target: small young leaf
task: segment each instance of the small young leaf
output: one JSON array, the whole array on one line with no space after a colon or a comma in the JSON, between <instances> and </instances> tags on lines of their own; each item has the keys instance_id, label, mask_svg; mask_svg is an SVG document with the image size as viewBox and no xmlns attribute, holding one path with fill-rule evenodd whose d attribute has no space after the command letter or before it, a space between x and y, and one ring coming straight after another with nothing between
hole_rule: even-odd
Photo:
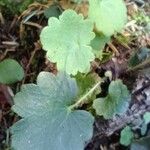
<instances>
[{"instance_id":1,"label":"small young leaf","mask_svg":"<svg viewBox=\"0 0 150 150\"><path fill-rule=\"evenodd\" d=\"M96 111L97 114L100 115L104 116L105 119L111 119L114 115L118 114L122 114L122 113L126 112L127 109L129 105L130 96L126 86L123 84L121 80L115 80L117 81L112 81L109 87L108 96L104 98L99 98L94 101L93 106Z\"/></svg>"},{"instance_id":2,"label":"small young leaf","mask_svg":"<svg viewBox=\"0 0 150 150\"><path fill-rule=\"evenodd\" d=\"M127 20L127 10L125 5L123 1L124 0L89 0L89 5L90 3L89 10L89 18L92 19L96 26L97 30L98 30L102 32L107 36L111 36L112 35L116 32L120 32L124 26Z\"/></svg>"},{"instance_id":3,"label":"small young leaf","mask_svg":"<svg viewBox=\"0 0 150 150\"><path fill-rule=\"evenodd\" d=\"M98 51L99 50L103 50L104 47L107 43L108 42L110 41L110 37L107 37L102 34L96 34L95 38L91 41L91 45L93 49Z\"/></svg>"},{"instance_id":4,"label":"small young leaf","mask_svg":"<svg viewBox=\"0 0 150 150\"><path fill-rule=\"evenodd\" d=\"M107 43L110 41L110 37L105 36L102 34L96 34L95 38L91 41L91 46L93 50L93 52L97 58L102 59L102 51Z\"/></svg>"},{"instance_id":5,"label":"small young leaf","mask_svg":"<svg viewBox=\"0 0 150 150\"><path fill-rule=\"evenodd\" d=\"M130 145L134 137L134 135L130 127L128 126L126 126L121 132L121 134L120 143L125 146L126 146Z\"/></svg>"},{"instance_id":6,"label":"small young leaf","mask_svg":"<svg viewBox=\"0 0 150 150\"><path fill-rule=\"evenodd\" d=\"M146 134L148 124L150 123L150 112L146 112L143 117L144 121L141 127L141 134L144 135Z\"/></svg>"},{"instance_id":7,"label":"small young leaf","mask_svg":"<svg viewBox=\"0 0 150 150\"><path fill-rule=\"evenodd\" d=\"M71 78L67 75L63 73L58 73L57 76L47 72L43 72L39 74L37 81L37 85L33 84L28 84L23 86L21 91L16 95L14 99L15 104L12 109L20 116L23 118L15 124L13 126L11 129L12 133L12 147L16 150L43 150L47 149L56 150L83 150L85 142L89 140L92 136L93 130L93 126L94 118L90 113L83 110L70 110L68 106L74 102L77 95L77 86L75 80Z\"/></svg>"},{"instance_id":8,"label":"small young leaf","mask_svg":"<svg viewBox=\"0 0 150 150\"><path fill-rule=\"evenodd\" d=\"M144 119L145 124L149 124L150 122L150 112L146 112L143 117Z\"/></svg>"},{"instance_id":9,"label":"small young leaf","mask_svg":"<svg viewBox=\"0 0 150 150\"><path fill-rule=\"evenodd\" d=\"M146 133L147 129L147 124L143 123L141 126L140 131L141 129L141 134L143 137Z\"/></svg>"},{"instance_id":10,"label":"small young leaf","mask_svg":"<svg viewBox=\"0 0 150 150\"><path fill-rule=\"evenodd\" d=\"M42 45L43 45L43 49L47 51L47 56L49 60L55 63L57 63L58 70L62 70L67 72L69 74L76 75L78 71L82 73L87 73L90 69L90 62L94 60L94 55L92 52L92 48L89 46L91 41L94 37L95 35L93 31L92 33L93 27L93 23L88 20L84 20L82 14L78 15L75 11L71 10L67 10L62 13L62 14L59 18L59 19L53 17L49 18L49 25L43 29L40 36Z\"/></svg>"},{"instance_id":11,"label":"small young leaf","mask_svg":"<svg viewBox=\"0 0 150 150\"><path fill-rule=\"evenodd\" d=\"M18 64L18 62L12 59L6 59L0 63L0 83L5 84L11 84L18 81L22 80L24 76L24 72L22 67Z\"/></svg>"},{"instance_id":12,"label":"small young leaf","mask_svg":"<svg viewBox=\"0 0 150 150\"><path fill-rule=\"evenodd\" d=\"M52 5L44 11L44 14L46 18L54 17L59 18L59 17L61 13L61 9L56 5Z\"/></svg>"}]
</instances>

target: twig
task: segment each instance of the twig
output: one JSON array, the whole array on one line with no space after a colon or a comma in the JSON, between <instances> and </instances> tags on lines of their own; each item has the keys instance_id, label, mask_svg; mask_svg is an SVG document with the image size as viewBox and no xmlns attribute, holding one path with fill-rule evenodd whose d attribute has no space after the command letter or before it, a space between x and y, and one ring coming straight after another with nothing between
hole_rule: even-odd
<instances>
[{"instance_id":1,"label":"twig","mask_svg":"<svg viewBox=\"0 0 150 150\"><path fill-rule=\"evenodd\" d=\"M14 27L18 19L18 16L16 14L8 30L10 32Z\"/></svg>"},{"instance_id":2,"label":"twig","mask_svg":"<svg viewBox=\"0 0 150 150\"><path fill-rule=\"evenodd\" d=\"M108 43L108 46L114 51L117 56L119 56L120 55L118 51L115 46L111 43Z\"/></svg>"},{"instance_id":3,"label":"twig","mask_svg":"<svg viewBox=\"0 0 150 150\"><path fill-rule=\"evenodd\" d=\"M12 52L16 50L12 48L10 49L6 49L4 53L0 56L0 61L3 60L6 56L8 52Z\"/></svg>"},{"instance_id":4,"label":"twig","mask_svg":"<svg viewBox=\"0 0 150 150\"><path fill-rule=\"evenodd\" d=\"M35 48L33 52L32 51L31 56L27 65L25 69L26 69L25 73L25 77L27 74L33 59L37 51L41 48L39 44L40 43L35 43ZM22 82L23 85L24 83L26 78L24 78Z\"/></svg>"},{"instance_id":5,"label":"twig","mask_svg":"<svg viewBox=\"0 0 150 150\"><path fill-rule=\"evenodd\" d=\"M150 87L150 81L148 82L139 89L134 92L133 95L135 95L139 94L144 90L149 87Z\"/></svg>"},{"instance_id":6,"label":"twig","mask_svg":"<svg viewBox=\"0 0 150 150\"><path fill-rule=\"evenodd\" d=\"M1 12L0 13L0 20L1 24L5 24L5 21Z\"/></svg>"},{"instance_id":7,"label":"twig","mask_svg":"<svg viewBox=\"0 0 150 150\"><path fill-rule=\"evenodd\" d=\"M36 27L40 29L42 29L42 26L36 23L30 22L29 21L22 24L33 26Z\"/></svg>"},{"instance_id":8,"label":"twig","mask_svg":"<svg viewBox=\"0 0 150 150\"><path fill-rule=\"evenodd\" d=\"M18 46L19 44L17 42L13 41L3 41L2 44L12 46Z\"/></svg>"}]
</instances>

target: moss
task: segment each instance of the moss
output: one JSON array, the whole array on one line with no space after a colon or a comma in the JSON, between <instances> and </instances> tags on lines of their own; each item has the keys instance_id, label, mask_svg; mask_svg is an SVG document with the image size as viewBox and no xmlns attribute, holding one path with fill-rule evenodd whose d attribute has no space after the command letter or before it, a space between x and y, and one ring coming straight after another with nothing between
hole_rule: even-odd
<instances>
[{"instance_id":1,"label":"moss","mask_svg":"<svg viewBox=\"0 0 150 150\"><path fill-rule=\"evenodd\" d=\"M2 11L7 13L7 14L9 13L14 14L18 14L23 12L31 3L36 2L45 2L48 0L1 0L0 3L0 8Z\"/></svg>"}]
</instances>

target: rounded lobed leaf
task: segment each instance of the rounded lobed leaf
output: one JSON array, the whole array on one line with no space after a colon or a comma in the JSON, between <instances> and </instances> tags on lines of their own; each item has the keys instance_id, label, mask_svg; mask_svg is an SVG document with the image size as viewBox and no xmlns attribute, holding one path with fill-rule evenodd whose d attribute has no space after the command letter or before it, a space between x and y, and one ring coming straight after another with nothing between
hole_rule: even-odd
<instances>
[{"instance_id":1,"label":"rounded lobed leaf","mask_svg":"<svg viewBox=\"0 0 150 150\"><path fill-rule=\"evenodd\" d=\"M12 59L6 59L0 63L0 83L5 84L11 84L16 82L22 80L24 76L24 72L23 69L18 62Z\"/></svg>"},{"instance_id":2,"label":"rounded lobed leaf","mask_svg":"<svg viewBox=\"0 0 150 150\"><path fill-rule=\"evenodd\" d=\"M59 18L59 19L53 17L49 18L48 25L42 31L40 36L41 42L43 46L43 49L47 51L47 55L48 59L52 62L57 63L58 70L62 70L67 72L69 74L76 75L78 71L82 73L87 73L90 69L90 62L94 60L94 55L92 52L92 48L89 46L91 41L94 37L95 35L93 31L92 33L93 27L93 23L88 20L88 19L84 20L82 14L78 15L75 11L71 10L67 10L62 13L62 14Z\"/></svg>"},{"instance_id":3,"label":"rounded lobed leaf","mask_svg":"<svg viewBox=\"0 0 150 150\"><path fill-rule=\"evenodd\" d=\"M104 116L105 119L110 119L116 115L116 114L120 114L125 113L129 105L130 96L126 86L123 84L121 80L115 80L117 81L112 81L109 87L109 89L107 97L103 98L99 98L94 101L93 106L96 111L97 114L100 115Z\"/></svg>"},{"instance_id":4,"label":"rounded lobed leaf","mask_svg":"<svg viewBox=\"0 0 150 150\"><path fill-rule=\"evenodd\" d=\"M12 147L16 150L44 150L48 149L57 150L84 150L85 142L89 140L92 136L93 132L93 127L94 119L92 115L88 112L81 110L76 110L72 111L68 108L74 101L77 95L77 86L75 80L71 78L67 75L63 73L59 73L55 77L52 73L43 72L39 74L37 81L37 85L33 84L28 84L23 86L22 90L15 96L13 109L18 115L22 117L22 119L13 125L11 129L12 135Z\"/></svg>"},{"instance_id":5,"label":"rounded lobed leaf","mask_svg":"<svg viewBox=\"0 0 150 150\"><path fill-rule=\"evenodd\" d=\"M132 131L130 126L126 126L121 132L121 133L120 137L121 135L120 139L120 143L125 146L129 146L131 144L134 137L134 135Z\"/></svg>"},{"instance_id":6,"label":"rounded lobed leaf","mask_svg":"<svg viewBox=\"0 0 150 150\"><path fill-rule=\"evenodd\" d=\"M100 31L107 36L111 36L112 35L116 32L120 32L124 26L127 20L127 10L125 5L123 1L124 0L89 0L89 5L90 3L89 10L89 18L93 20L93 22L95 22L96 27L98 31Z\"/></svg>"}]
</instances>

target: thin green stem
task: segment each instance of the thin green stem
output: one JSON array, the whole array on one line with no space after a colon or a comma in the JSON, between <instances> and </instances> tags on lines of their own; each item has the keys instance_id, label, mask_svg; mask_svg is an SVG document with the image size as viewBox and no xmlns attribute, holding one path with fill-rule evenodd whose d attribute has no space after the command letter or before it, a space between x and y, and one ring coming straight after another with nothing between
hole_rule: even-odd
<instances>
[{"instance_id":1,"label":"thin green stem","mask_svg":"<svg viewBox=\"0 0 150 150\"><path fill-rule=\"evenodd\" d=\"M86 94L82 97L74 104L70 106L69 107L70 110L78 109L77 108L82 106L83 104L87 103L88 99L86 98L91 95L99 86L103 81L104 80L101 80L93 86Z\"/></svg>"}]
</instances>

